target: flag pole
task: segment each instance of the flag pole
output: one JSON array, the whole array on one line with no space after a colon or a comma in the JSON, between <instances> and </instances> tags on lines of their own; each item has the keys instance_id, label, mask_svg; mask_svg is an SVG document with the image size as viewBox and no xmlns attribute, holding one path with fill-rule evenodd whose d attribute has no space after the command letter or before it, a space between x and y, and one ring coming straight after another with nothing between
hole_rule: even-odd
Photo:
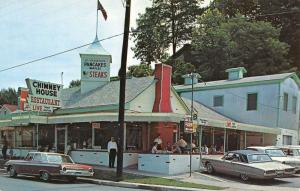
<instances>
[{"instance_id":1,"label":"flag pole","mask_svg":"<svg viewBox=\"0 0 300 191\"><path fill-rule=\"evenodd\" d=\"M98 0L97 1L97 9L96 10L97 14L95 15L97 15L96 22L96 36L97 38L98 28Z\"/></svg>"}]
</instances>

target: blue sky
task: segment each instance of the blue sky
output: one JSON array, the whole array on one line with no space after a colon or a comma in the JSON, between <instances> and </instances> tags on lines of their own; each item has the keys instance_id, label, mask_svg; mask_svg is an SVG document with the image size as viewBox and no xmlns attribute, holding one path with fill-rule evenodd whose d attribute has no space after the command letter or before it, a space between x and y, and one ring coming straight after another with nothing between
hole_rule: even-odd
<instances>
[{"instance_id":1,"label":"blue sky","mask_svg":"<svg viewBox=\"0 0 300 191\"><path fill-rule=\"evenodd\" d=\"M24 1L14 0L1 0L0 3L0 59L0 70L15 65L20 64L61 51L92 42L95 38L96 16L96 0L28 0ZM66 87L71 80L80 78L80 61L79 52L86 48L82 48L68 53L44 60L11 70L0 73L0 89L11 87L17 88L26 86L25 82L25 78L29 78L58 83L60 82L60 74L64 71L64 83ZM99 11L99 30L98 34L99 38L103 38L123 32L124 18L125 9L122 4L122 0L102 0L101 2L108 14L108 18L106 22ZM112 76L116 76L120 66L122 43L122 36L102 42L103 47L112 54L113 62L111 66ZM135 27L135 21L139 13L143 13L146 6L151 6L151 1L147 0L133 0L131 14L131 26ZM128 61L128 65L140 63L133 58L133 53L129 50ZM128 45L133 46L132 42Z\"/></svg>"},{"instance_id":2,"label":"blue sky","mask_svg":"<svg viewBox=\"0 0 300 191\"><path fill-rule=\"evenodd\" d=\"M95 39L96 17L96 10L97 0L26 0L22 1L18 0L0 0L0 7L0 70L30 61L91 42ZM14 69L0 73L0 89L10 87L17 88L26 86L25 82L25 78L29 78L56 83L61 83L61 72L64 72L64 85L66 88L71 80L80 78L80 61L79 52L87 47L80 49ZM106 9L108 17L106 22L99 11L99 26L98 35L99 39L105 38L123 32L125 9L122 4L122 0L101 0L102 5ZM122 43L122 35L113 39L101 42L104 48L112 54L111 76L116 76L120 67ZM131 17L131 27L135 27L135 21L139 13L143 13L146 7L151 6L151 0L132 0ZM129 48L134 46L131 40L129 44L128 61L128 65L138 64L139 62L133 58L133 53ZM206 3L210 0L205 0Z\"/></svg>"}]
</instances>

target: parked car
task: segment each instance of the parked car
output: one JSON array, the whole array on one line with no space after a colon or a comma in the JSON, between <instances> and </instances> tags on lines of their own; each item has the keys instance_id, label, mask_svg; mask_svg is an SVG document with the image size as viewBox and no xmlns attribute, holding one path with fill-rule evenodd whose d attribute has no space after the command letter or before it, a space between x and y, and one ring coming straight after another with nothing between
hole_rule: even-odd
<instances>
[{"instance_id":1,"label":"parked car","mask_svg":"<svg viewBox=\"0 0 300 191\"><path fill-rule=\"evenodd\" d=\"M272 159L272 160L280 162L284 164L286 164L295 167L297 173L298 172L300 171L300 159L294 158L286 155L280 148L272 146L262 147L256 146L258 147L247 147L247 150L252 150L257 151L259 152L268 154Z\"/></svg>"},{"instance_id":2,"label":"parked car","mask_svg":"<svg viewBox=\"0 0 300 191\"><path fill-rule=\"evenodd\" d=\"M92 166L77 164L74 163L70 156L62 154L55 153L37 152L29 152L24 160L10 160L5 163L5 166L10 177L14 177L20 174L24 175L39 176L43 181L48 181L52 178L62 177L66 178L70 181L74 181L77 177L81 176L88 177L93 176L94 172Z\"/></svg>"},{"instance_id":3,"label":"parked car","mask_svg":"<svg viewBox=\"0 0 300 191\"><path fill-rule=\"evenodd\" d=\"M247 150L239 150L235 151L231 151L226 154L220 158L215 157L211 158L206 158L202 160L204 166L205 166L208 173L211 174L215 172L238 176L244 181L246 181L250 178L257 179L272 179L277 177L281 177L291 175L295 173L295 168L288 165L282 164L278 162L273 161L267 154L261 153L255 151Z\"/></svg>"},{"instance_id":4,"label":"parked car","mask_svg":"<svg viewBox=\"0 0 300 191\"><path fill-rule=\"evenodd\" d=\"M286 146L281 146L277 147L280 148L287 156L295 158L300 159L300 146L298 145L288 145Z\"/></svg>"}]
</instances>

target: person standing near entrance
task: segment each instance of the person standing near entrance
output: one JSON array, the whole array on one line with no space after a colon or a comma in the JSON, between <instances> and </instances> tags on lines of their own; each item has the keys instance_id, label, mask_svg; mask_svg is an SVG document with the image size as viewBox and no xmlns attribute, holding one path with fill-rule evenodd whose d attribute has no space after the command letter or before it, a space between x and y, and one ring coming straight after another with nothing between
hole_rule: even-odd
<instances>
[{"instance_id":1,"label":"person standing near entrance","mask_svg":"<svg viewBox=\"0 0 300 191\"><path fill-rule=\"evenodd\" d=\"M109 168L114 168L115 159L117 151L117 144L114 139L114 137L111 137L111 139L108 143L107 147L109 154Z\"/></svg>"},{"instance_id":2,"label":"person standing near entrance","mask_svg":"<svg viewBox=\"0 0 300 191\"><path fill-rule=\"evenodd\" d=\"M8 142L7 144L6 136L4 139L4 143L2 149L2 155L4 160L6 160L7 156Z\"/></svg>"}]
</instances>

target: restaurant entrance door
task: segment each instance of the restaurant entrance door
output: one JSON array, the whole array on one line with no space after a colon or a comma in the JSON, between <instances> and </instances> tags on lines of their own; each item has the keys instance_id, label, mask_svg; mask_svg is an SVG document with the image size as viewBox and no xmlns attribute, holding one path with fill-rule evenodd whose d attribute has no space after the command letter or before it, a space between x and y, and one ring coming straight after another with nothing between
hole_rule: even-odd
<instances>
[{"instance_id":1,"label":"restaurant entrance door","mask_svg":"<svg viewBox=\"0 0 300 191\"><path fill-rule=\"evenodd\" d=\"M67 145L67 127L62 127L64 128L56 128L55 130L56 146L55 144L56 148L56 151L59 153L65 153L65 152Z\"/></svg>"}]
</instances>

